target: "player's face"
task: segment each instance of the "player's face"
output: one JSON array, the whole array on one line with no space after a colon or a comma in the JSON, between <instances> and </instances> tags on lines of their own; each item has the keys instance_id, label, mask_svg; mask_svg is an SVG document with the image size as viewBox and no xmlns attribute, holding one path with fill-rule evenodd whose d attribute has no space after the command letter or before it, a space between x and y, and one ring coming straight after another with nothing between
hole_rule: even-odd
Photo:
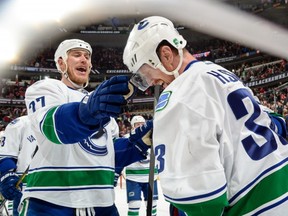
<instances>
[{"instance_id":1,"label":"player's face","mask_svg":"<svg viewBox=\"0 0 288 216\"><path fill-rule=\"evenodd\" d=\"M79 85L81 85L85 84L88 80L92 65L91 62L91 57L90 53L86 50L82 49L73 49L69 51L68 52L67 65L68 69L67 72L71 81Z\"/></svg>"},{"instance_id":2,"label":"player's face","mask_svg":"<svg viewBox=\"0 0 288 216\"><path fill-rule=\"evenodd\" d=\"M174 76L168 75L164 73L159 69L156 69L152 67L147 64L145 64L141 66L138 72L140 73L142 77L144 77L149 86L160 85L164 88L165 88L174 80Z\"/></svg>"}]
</instances>

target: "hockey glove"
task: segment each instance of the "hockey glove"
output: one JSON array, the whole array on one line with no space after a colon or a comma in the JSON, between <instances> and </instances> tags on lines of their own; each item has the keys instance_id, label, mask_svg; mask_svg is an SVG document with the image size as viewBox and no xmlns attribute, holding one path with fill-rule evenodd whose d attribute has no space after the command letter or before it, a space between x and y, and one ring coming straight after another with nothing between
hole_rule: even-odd
<instances>
[{"instance_id":1,"label":"hockey glove","mask_svg":"<svg viewBox=\"0 0 288 216\"><path fill-rule=\"evenodd\" d=\"M276 113L268 113L268 114L270 117L273 123L274 123L276 127L275 126L275 131L276 131L278 135L282 136L283 138L287 138L287 128L285 120L282 116Z\"/></svg>"},{"instance_id":2,"label":"hockey glove","mask_svg":"<svg viewBox=\"0 0 288 216\"><path fill-rule=\"evenodd\" d=\"M19 180L19 176L14 172L8 172L0 176L0 191L4 198L8 200L13 200L16 198L21 198L22 194L21 192L22 188L22 184L21 182L17 188L16 185Z\"/></svg>"},{"instance_id":3,"label":"hockey glove","mask_svg":"<svg viewBox=\"0 0 288 216\"><path fill-rule=\"evenodd\" d=\"M121 76L115 76L105 81L98 86L90 95L85 97L80 104L79 109L79 116L81 121L85 124L93 126L100 126L100 127L105 125L110 121L110 117L117 117L121 112L121 107L127 103L124 95L128 95L130 91L128 86L129 76L119 75Z\"/></svg>"},{"instance_id":4,"label":"hockey glove","mask_svg":"<svg viewBox=\"0 0 288 216\"><path fill-rule=\"evenodd\" d=\"M124 94L124 98L127 100L128 100L133 97L137 90L137 88L130 82L128 83L129 93L125 95Z\"/></svg>"},{"instance_id":5,"label":"hockey glove","mask_svg":"<svg viewBox=\"0 0 288 216\"><path fill-rule=\"evenodd\" d=\"M145 124L137 128L130 133L129 141L132 143L143 152L145 152L151 147L152 143L152 134L153 124L153 120L147 120Z\"/></svg>"}]
</instances>

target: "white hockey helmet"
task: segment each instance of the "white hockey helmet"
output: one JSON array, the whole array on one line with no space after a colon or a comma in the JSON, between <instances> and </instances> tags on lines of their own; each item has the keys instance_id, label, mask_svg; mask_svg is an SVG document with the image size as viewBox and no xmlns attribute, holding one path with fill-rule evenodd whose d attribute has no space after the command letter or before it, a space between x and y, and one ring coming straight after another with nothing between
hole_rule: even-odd
<instances>
[{"instance_id":1,"label":"white hockey helmet","mask_svg":"<svg viewBox=\"0 0 288 216\"><path fill-rule=\"evenodd\" d=\"M127 43L125 47L123 55L123 59L124 63L132 73L137 76L132 81L139 89L144 90L149 87L148 83L145 83L145 79L143 80L138 71L143 64L147 64L154 68L158 68L165 73L169 75L175 75L178 71L182 63L182 49L186 46L187 42L179 33L174 27L173 23L169 20L163 17L157 16L152 16L144 19L134 26L128 38ZM181 56L181 61L176 69L177 71L168 72L162 65L160 60L157 55L156 50L159 44L164 40L168 41L172 46L176 48Z\"/></svg>"},{"instance_id":2,"label":"white hockey helmet","mask_svg":"<svg viewBox=\"0 0 288 216\"><path fill-rule=\"evenodd\" d=\"M76 39L67 39L60 43L56 51L54 56L54 60L56 64L58 70L61 71L60 67L58 63L58 60L61 56L65 63L66 63L67 57L68 59L67 53L69 50L77 48L81 48L87 50L92 56L92 49L89 43L86 42L82 40Z\"/></svg>"},{"instance_id":3,"label":"white hockey helmet","mask_svg":"<svg viewBox=\"0 0 288 216\"><path fill-rule=\"evenodd\" d=\"M134 129L134 124L137 123L145 123L146 122L145 118L139 115L135 116L131 119L131 125Z\"/></svg>"}]
</instances>

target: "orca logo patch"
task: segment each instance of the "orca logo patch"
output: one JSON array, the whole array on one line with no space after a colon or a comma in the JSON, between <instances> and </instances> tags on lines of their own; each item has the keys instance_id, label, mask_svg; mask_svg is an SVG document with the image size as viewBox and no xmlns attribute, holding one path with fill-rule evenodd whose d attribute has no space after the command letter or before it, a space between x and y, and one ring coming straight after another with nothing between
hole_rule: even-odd
<instances>
[{"instance_id":1,"label":"orca logo patch","mask_svg":"<svg viewBox=\"0 0 288 216\"><path fill-rule=\"evenodd\" d=\"M166 91L168 92L163 92L160 96L155 110L157 111L155 112L163 110L167 105L172 94L172 92L170 91Z\"/></svg>"}]
</instances>

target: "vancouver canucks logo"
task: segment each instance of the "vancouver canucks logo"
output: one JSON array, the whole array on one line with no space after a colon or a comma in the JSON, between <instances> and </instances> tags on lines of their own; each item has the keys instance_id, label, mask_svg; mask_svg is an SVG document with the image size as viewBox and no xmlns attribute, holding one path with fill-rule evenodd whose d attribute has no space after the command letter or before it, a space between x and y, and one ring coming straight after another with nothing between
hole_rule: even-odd
<instances>
[{"instance_id":1,"label":"vancouver canucks logo","mask_svg":"<svg viewBox=\"0 0 288 216\"><path fill-rule=\"evenodd\" d=\"M101 156L107 155L108 152L106 144L107 140L107 136L105 136L97 137L98 133L98 131L91 136L79 142L80 147L85 151L90 154L94 155ZM107 134L107 133L108 132L104 133Z\"/></svg>"},{"instance_id":2,"label":"vancouver canucks logo","mask_svg":"<svg viewBox=\"0 0 288 216\"><path fill-rule=\"evenodd\" d=\"M159 111L163 110L167 105L169 101L170 97L172 94L172 92L170 91L166 91L168 92L164 92L160 95L156 108L156 112Z\"/></svg>"},{"instance_id":3,"label":"vancouver canucks logo","mask_svg":"<svg viewBox=\"0 0 288 216\"><path fill-rule=\"evenodd\" d=\"M149 23L147 20L143 20L145 21L141 21L138 25L138 30L141 30L145 28Z\"/></svg>"}]
</instances>

